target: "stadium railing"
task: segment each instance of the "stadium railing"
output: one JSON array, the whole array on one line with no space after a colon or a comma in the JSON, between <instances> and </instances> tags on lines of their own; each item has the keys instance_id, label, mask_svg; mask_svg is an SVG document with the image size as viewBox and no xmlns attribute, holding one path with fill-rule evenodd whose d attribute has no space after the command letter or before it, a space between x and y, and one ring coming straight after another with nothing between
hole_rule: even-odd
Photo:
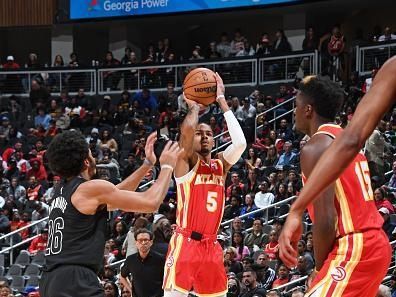
<instances>
[{"instance_id":1,"label":"stadium railing","mask_svg":"<svg viewBox=\"0 0 396 297\"><path fill-rule=\"evenodd\" d=\"M295 78L318 73L318 52L314 52L295 52L291 55L269 56L261 58L251 56L245 57L237 57L225 59L201 60L170 64L139 64L135 66L97 67L63 68L42 68L33 70L25 68L13 70L0 69L0 94L7 96L11 95L28 96L31 90L31 79L36 79L47 87L52 95L59 95L63 89L67 89L72 96L80 89L84 89L87 95L120 94L124 89L133 92L141 90L144 86L154 91L166 91L168 83L172 83L177 89L181 89L185 75L191 70L198 67L205 67L220 73L227 87L250 86L292 82Z\"/></svg>"},{"instance_id":2,"label":"stadium railing","mask_svg":"<svg viewBox=\"0 0 396 297\"><path fill-rule=\"evenodd\" d=\"M33 227L45 221L45 222L49 219L48 215L47 217L41 219L33 222L25 226L8 233L1 236L0 237L0 242L3 242L10 246L3 248L0 252L0 254L6 253L10 252L15 248L30 242L34 239L40 235L38 234L32 235L32 236L20 242L14 244L13 239L13 235L17 234L26 229L32 228ZM155 180L152 180L138 187L138 189L142 189L146 187L155 182ZM10 265L14 264L13 263L13 253L11 252L10 255Z\"/></svg>"},{"instance_id":3,"label":"stadium railing","mask_svg":"<svg viewBox=\"0 0 396 297\"><path fill-rule=\"evenodd\" d=\"M189 61L188 63L168 64L154 64L150 65L144 64L134 67L102 68L98 69L98 94L116 94L121 93L123 89L128 89L132 91L136 91L141 90L144 86L153 91L166 91L168 83L172 83L177 88L181 88L185 77L193 68L204 67L220 73L226 86L230 87L247 86L253 86L257 85L257 58L249 58L245 58L221 60L209 60Z\"/></svg>"},{"instance_id":4,"label":"stadium railing","mask_svg":"<svg viewBox=\"0 0 396 297\"><path fill-rule=\"evenodd\" d=\"M259 84L261 85L293 82L296 77L302 78L307 75L318 74L318 64L319 56L317 51L313 52L307 52L295 53L291 55L263 57L259 59Z\"/></svg>"},{"instance_id":5,"label":"stadium railing","mask_svg":"<svg viewBox=\"0 0 396 297\"><path fill-rule=\"evenodd\" d=\"M264 124L258 125L258 120L271 112L273 113L273 117L266 122L269 124L273 124L273 128L276 129L276 121L281 118L291 113L293 113L295 105L295 100L296 96L289 99L257 115L256 115L254 123L254 139L257 139L257 135L258 129L263 128ZM215 147L212 151L212 153L219 151L232 143L230 141L220 144L220 138L229 132L227 130L215 135L214 139L215 143ZM283 106L287 106L288 103L292 107L288 110L281 107ZM294 123L294 113L292 116L292 123Z\"/></svg>"},{"instance_id":6,"label":"stadium railing","mask_svg":"<svg viewBox=\"0 0 396 297\"><path fill-rule=\"evenodd\" d=\"M16 95L23 96L29 96L31 89L31 83L34 78L41 84L44 84L49 90L52 95L59 95L63 89L68 89L71 95L77 94L78 90L82 87L87 95L95 95L97 92L97 73L96 69L55 68L46 68L34 70L21 69L15 70L10 70L0 69L0 94L4 96Z\"/></svg>"},{"instance_id":7,"label":"stadium railing","mask_svg":"<svg viewBox=\"0 0 396 297\"><path fill-rule=\"evenodd\" d=\"M385 61L396 54L396 42L388 42L380 43L376 45L368 46L363 46L361 47L357 46L355 50L356 62L356 70L360 76L365 75L369 75L374 68L378 68L382 66Z\"/></svg>"}]
</instances>

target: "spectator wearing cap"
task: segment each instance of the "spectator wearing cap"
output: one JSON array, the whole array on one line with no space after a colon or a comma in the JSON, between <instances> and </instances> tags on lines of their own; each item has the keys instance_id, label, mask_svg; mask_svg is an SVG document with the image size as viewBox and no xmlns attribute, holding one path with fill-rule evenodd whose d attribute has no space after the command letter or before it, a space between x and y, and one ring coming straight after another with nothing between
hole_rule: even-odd
<instances>
[{"instance_id":1,"label":"spectator wearing cap","mask_svg":"<svg viewBox=\"0 0 396 297\"><path fill-rule=\"evenodd\" d=\"M386 208L386 207L382 207L378 210L384 221L382 228L387 235L390 241L395 237L395 230L396 224L392 223L390 219L390 214L389 209Z\"/></svg>"},{"instance_id":2,"label":"spectator wearing cap","mask_svg":"<svg viewBox=\"0 0 396 297\"><path fill-rule=\"evenodd\" d=\"M7 140L9 137L9 131L11 127L10 122L10 120L8 116L7 115L3 115L1 116L0 117L1 122L0 131L0 139Z\"/></svg>"},{"instance_id":3,"label":"spectator wearing cap","mask_svg":"<svg viewBox=\"0 0 396 297\"><path fill-rule=\"evenodd\" d=\"M388 209L390 215L395 213L393 205L386 199L386 195L385 190L381 188L377 188L374 192L374 196L375 202L377 209L384 208Z\"/></svg>"},{"instance_id":4,"label":"spectator wearing cap","mask_svg":"<svg viewBox=\"0 0 396 297\"><path fill-rule=\"evenodd\" d=\"M47 245L48 235L48 230L49 229L46 228L42 229L39 236L32 240L32 241L28 249L30 255L35 255L40 251L45 251Z\"/></svg>"},{"instance_id":5,"label":"spectator wearing cap","mask_svg":"<svg viewBox=\"0 0 396 297\"><path fill-rule=\"evenodd\" d=\"M285 166L290 166L294 165L297 159L297 155L296 153L292 151L292 144L290 141L286 141L283 146L283 150L284 150L283 154L281 154L277 163L276 166L277 167L283 168Z\"/></svg>"},{"instance_id":6,"label":"spectator wearing cap","mask_svg":"<svg viewBox=\"0 0 396 297\"><path fill-rule=\"evenodd\" d=\"M260 218L255 218L253 222L252 232L245 236L244 243L249 249L251 253L257 250L262 246L268 243L269 239L267 234L262 231L262 222Z\"/></svg>"},{"instance_id":7,"label":"spectator wearing cap","mask_svg":"<svg viewBox=\"0 0 396 297\"><path fill-rule=\"evenodd\" d=\"M134 104L138 104L137 108L139 111L143 111L144 113L148 115L153 113L158 110L157 109L158 105L156 97L152 94L148 88L142 88L144 89L140 92L136 93L133 99Z\"/></svg>"},{"instance_id":8,"label":"spectator wearing cap","mask_svg":"<svg viewBox=\"0 0 396 297\"><path fill-rule=\"evenodd\" d=\"M7 74L4 83L5 90L2 90L6 93L15 93L19 92L22 88L22 86L20 78L18 74ZM20 68L19 64L16 63L13 56L9 55L5 64L2 65L4 70L15 70Z\"/></svg>"}]
</instances>

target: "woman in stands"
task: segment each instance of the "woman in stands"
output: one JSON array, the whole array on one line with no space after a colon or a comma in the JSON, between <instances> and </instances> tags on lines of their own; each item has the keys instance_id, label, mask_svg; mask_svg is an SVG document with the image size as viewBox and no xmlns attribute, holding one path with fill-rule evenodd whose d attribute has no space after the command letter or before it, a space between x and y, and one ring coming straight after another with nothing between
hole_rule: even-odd
<instances>
[{"instance_id":1,"label":"woman in stands","mask_svg":"<svg viewBox=\"0 0 396 297\"><path fill-rule=\"evenodd\" d=\"M242 233L240 232L235 232L233 233L232 246L236 249L235 260L237 261L241 261L244 257L249 256L250 253L248 247L244 246L244 237Z\"/></svg>"},{"instance_id":2,"label":"woman in stands","mask_svg":"<svg viewBox=\"0 0 396 297\"><path fill-rule=\"evenodd\" d=\"M263 163L263 164L265 167L269 167L276 166L274 165L278 162L279 156L276 149L275 145L270 145L267 152L267 155Z\"/></svg>"},{"instance_id":3,"label":"woman in stands","mask_svg":"<svg viewBox=\"0 0 396 297\"><path fill-rule=\"evenodd\" d=\"M260 158L259 158L256 150L252 147L251 147L248 152L248 157L245 161L246 166L246 170L260 168L262 164L262 162Z\"/></svg>"}]
</instances>

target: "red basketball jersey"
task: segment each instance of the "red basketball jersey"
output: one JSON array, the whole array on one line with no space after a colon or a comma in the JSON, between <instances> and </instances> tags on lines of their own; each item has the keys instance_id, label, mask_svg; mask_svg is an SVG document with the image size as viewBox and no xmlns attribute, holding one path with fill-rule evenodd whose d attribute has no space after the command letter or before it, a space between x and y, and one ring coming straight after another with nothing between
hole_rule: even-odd
<instances>
[{"instance_id":1,"label":"red basketball jersey","mask_svg":"<svg viewBox=\"0 0 396 297\"><path fill-rule=\"evenodd\" d=\"M182 228L209 235L216 234L222 219L225 199L224 191L223 170L223 165L221 161L217 159L213 160L208 164L199 159L197 163L189 173L180 178L176 178L177 186L177 225Z\"/></svg>"},{"instance_id":2,"label":"red basketball jersey","mask_svg":"<svg viewBox=\"0 0 396 297\"><path fill-rule=\"evenodd\" d=\"M344 236L351 233L362 232L371 229L378 229L382 228L383 220L376 207L374 201L369 169L366 157L361 151L349 165L335 183L335 196L334 203L337 214L337 220L336 224L337 230L337 236ZM337 137L342 131L341 126L330 124L325 124L320 126L318 130L314 135L319 134L325 134L333 138ZM308 208L309 214L313 222L315 217L312 204ZM303 172L303 182L307 181Z\"/></svg>"}]
</instances>

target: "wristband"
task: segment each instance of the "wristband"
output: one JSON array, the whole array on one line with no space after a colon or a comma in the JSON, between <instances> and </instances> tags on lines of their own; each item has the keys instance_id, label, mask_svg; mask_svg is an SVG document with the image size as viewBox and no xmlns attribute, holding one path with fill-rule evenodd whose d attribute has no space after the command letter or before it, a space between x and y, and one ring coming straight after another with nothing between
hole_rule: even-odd
<instances>
[{"instance_id":1,"label":"wristband","mask_svg":"<svg viewBox=\"0 0 396 297\"><path fill-rule=\"evenodd\" d=\"M161 166L161 170L166 169L171 169L173 172L174 168L170 165L166 164L162 165Z\"/></svg>"},{"instance_id":2,"label":"wristband","mask_svg":"<svg viewBox=\"0 0 396 297\"><path fill-rule=\"evenodd\" d=\"M224 98L225 100L225 96L223 95L219 95L216 97L216 101L220 99L220 98Z\"/></svg>"},{"instance_id":3,"label":"wristband","mask_svg":"<svg viewBox=\"0 0 396 297\"><path fill-rule=\"evenodd\" d=\"M146 158L145 158L143 162L144 164L149 166L153 167L154 165L151 161Z\"/></svg>"}]
</instances>

